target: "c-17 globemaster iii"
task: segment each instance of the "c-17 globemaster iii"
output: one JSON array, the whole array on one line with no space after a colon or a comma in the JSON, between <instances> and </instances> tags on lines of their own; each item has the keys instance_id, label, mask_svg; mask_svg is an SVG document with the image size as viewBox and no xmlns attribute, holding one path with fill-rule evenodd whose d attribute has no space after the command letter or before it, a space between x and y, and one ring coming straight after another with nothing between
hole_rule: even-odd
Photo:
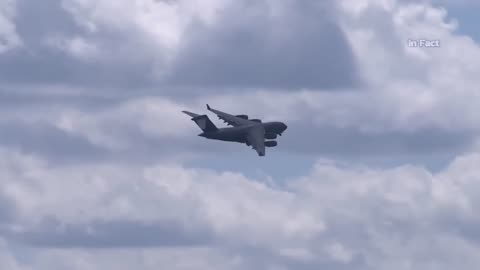
<instances>
[{"instance_id":1,"label":"c-17 globemaster iii","mask_svg":"<svg viewBox=\"0 0 480 270\"><path fill-rule=\"evenodd\" d=\"M199 136L209 139L244 143L256 150L259 156L265 156L265 147L273 147L277 146L277 141L274 140L287 129L287 125L281 122L267 122L263 123L260 119L249 119L247 115L233 115L213 109L207 104L207 109L216 114L219 118L232 127L221 128L217 128L207 115L201 115L186 111L181 111L192 117L192 119L203 131ZM270 141L265 141L266 138Z\"/></svg>"}]
</instances>

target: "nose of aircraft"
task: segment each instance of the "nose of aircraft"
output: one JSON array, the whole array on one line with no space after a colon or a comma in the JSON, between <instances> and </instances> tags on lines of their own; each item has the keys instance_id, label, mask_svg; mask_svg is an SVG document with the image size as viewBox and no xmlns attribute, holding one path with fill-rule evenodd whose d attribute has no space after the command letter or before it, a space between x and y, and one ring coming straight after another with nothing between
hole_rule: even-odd
<instances>
[{"instance_id":1,"label":"nose of aircraft","mask_svg":"<svg viewBox=\"0 0 480 270\"><path fill-rule=\"evenodd\" d=\"M286 124L282 123L282 128L284 132L288 127Z\"/></svg>"}]
</instances>

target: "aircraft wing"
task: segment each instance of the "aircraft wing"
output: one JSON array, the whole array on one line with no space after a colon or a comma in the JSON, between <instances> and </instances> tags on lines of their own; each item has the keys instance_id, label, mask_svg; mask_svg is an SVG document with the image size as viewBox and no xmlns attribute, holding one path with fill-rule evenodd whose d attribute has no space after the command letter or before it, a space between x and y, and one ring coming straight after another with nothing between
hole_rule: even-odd
<instances>
[{"instance_id":1,"label":"aircraft wing","mask_svg":"<svg viewBox=\"0 0 480 270\"><path fill-rule=\"evenodd\" d=\"M265 156L265 130L263 126L259 125L258 126L252 127L249 131L247 135L247 138L248 142L252 147L252 148L256 150L259 156Z\"/></svg>"},{"instance_id":2,"label":"aircraft wing","mask_svg":"<svg viewBox=\"0 0 480 270\"><path fill-rule=\"evenodd\" d=\"M213 109L207 104L207 108L210 112L211 111L217 115L219 119L223 120L226 123L232 126L237 126L248 125L252 123L251 121L223 112Z\"/></svg>"}]
</instances>

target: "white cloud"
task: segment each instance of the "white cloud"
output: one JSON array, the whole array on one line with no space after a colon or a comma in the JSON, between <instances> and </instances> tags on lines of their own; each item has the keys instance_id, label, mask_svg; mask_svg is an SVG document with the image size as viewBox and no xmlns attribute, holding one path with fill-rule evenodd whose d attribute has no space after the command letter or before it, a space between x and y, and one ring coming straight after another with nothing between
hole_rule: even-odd
<instances>
[{"instance_id":1,"label":"white cloud","mask_svg":"<svg viewBox=\"0 0 480 270\"><path fill-rule=\"evenodd\" d=\"M16 31L16 28L13 20L15 16L16 0L2 0L0 3L0 53L3 53L16 47L21 46L22 42Z\"/></svg>"},{"instance_id":2,"label":"white cloud","mask_svg":"<svg viewBox=\"0 0 480 270\"><path fill-rule=\"evenodd\" d=\"M123 57L131 57L136 58L135 54L147 54L157 60L159 65L163 66L162 62L171 60L179 46L185 30L195 19L202 23L212 23L215 19L218 10L225 5L227 1L210 0L206 1L105 1L62 0L62 6L73 15L75 21L87 31L84 37L80 38L103 52L96 57L100 59L111 54L112 46L116 46L116 50L123 47ZM121 37L116 45L109 43L97 34L114 35ZM139 46L146 50L142 52L137 51ZM137 40L129 40L133 38Z\"/></svg>"},{"instance_id":3,"label":"white cloud","mask_svg":"<svg viewBox=\"0 0 480 270\"><path fill-rule=\"evenodd\" d=\"M7 198L13 201L18 210L15 220L9 226L26 241L41 238L40 243L60 243L76 246L87 236L78 230L70 230L68 226L89 226L93 235L87 239L92 246L101 245L101 235L105 233L96 221L111 222L134 222L128 233L140 237L142 224L177 222L188 231L179 231L178 238L189 231L194 234L211 234L212 238L204 243L216 257L229 262L235 261L235 251L240 252L240 266L258 261L290 268L293 264L317 266L328 264L335 266L346 265L358 269L399 269L423 267L476 269L478 246L474 229L478 223L476 210L480 202L477 185L480 175L477 169L480 157L477 153L460 157L443 171L433 174L420 167L408 166L387 170L376 170L359 167L343 167L330 162L319 162L309 174L288 183L286 187L268 185L236 173L189 168L173 164L159 164L148 167L114 163L107 163L85 166L56 166L40 159L3 149L1 164L2 182ZM110 266L114 261L105 260L104 254L114 257L124 253L147 269L163 262L160 248L149 257L133 255L148 251L127 249L120 251L111 250L95 255L88 249L65 251L59 251L82 261L77 269L86 269L102 260ZM58 225L41 226L43 221L52 217L58 220ZM47 248L34 253L42 262ZM107 240L121 239L126 236L112 234ZM191 253L190 247L180 248L179 252ZM34 234L36 238L29 238L29 233L40 230L40 234ZM199 263L208 264L211 257L205 257ZM233 263L225 269L237 269ZM192 269L193 261L184 269ZM61 234L63 226L68 234Z\"/></svg>"},{"instance_id":4,"label":"white cloud","mask_svg":"<svg viewBox=\"0 0 480 270\"><path fill-rule=\"evenodd\" d=\"M46 44L52 47L66 52L70 54L74 57L80 60L90 60L94 59L98 57L98 50L94 44L82 37L77 37L69 38L58 36L52 36L47 38Z\"/></svg>"},{"instance_id":5,"label":"white cloud","mask_svg":"<svg viewBox=\"0 0 480 270\"><path fill-rule=\"evenodd\" d=\"M480 48L472 39L455 33L456 23L447 21L447 10L422 3L408 3L404 4L399 1L389 1L387 5L380 1L364 1L364 10L353 17L349 2L345 0L345 30L369 81L375 98L380 104L374 107L382 109L376 113L387 116L385 120L400 129L406 129L431 125L447 129L475 129L478 119L472 121L476 114L473 109L478 107L476 87L478 80L474 70L479 70ZM441 48L411 48L407 46L407 39L421 39L440 40ZM382 126L389 125L381 122Z\"/></svg>"},{"instance_id":6,"label":"white cloud","mask_svg":"<svg viewBox=\"0 0 480 270\"><path fill-rule=\"evenodd\" d=\"M181 111L189 108L189 106L168 98L160 97L151 97L118 99L106 97L105 105L86 109L83 105L88 102L88 97L75 94L76 89L65 89L60 93L49 93L36 97L40 100L55 97L66 100L55 104L38 102L32 97L30 106L3 106L2 111L3 117L0 121L0 124L14 123L18 125L33 126L41 126L47 128L55 128L73 136L78 136L86 139L91 143L99 147L109 149L114 151L134 147L139 144L140 136L152 140L159 141L171 139L180 139L197 134L199 130L188 116L184 115ZM95 100L103 98L99 95L91 98ZM7 97L13 93L6 92ZM55 87L48 89L54 92ZM74 103L79 100L79 104Z\"/></svg>"},{"instance_id":7,"label":"white cloud","mask_svg":"<svg viewBox=\"0 0 480 270\"><path fill-rule=\"evenodd\" d=\"M455 33L456 23L446 21L446 10L415 2L406 4L395 1L344 1L342 6L345 10L342 17L343 27L353 46L358 63L368 85L361 89L344 92L334 92L292 91L280 93L267 90L254 94L235 94L234 100L231 93L203 99L237 112L250 111L258 115L290 121L302 121L311 120L318 125L357 129L367 133L379 133L392 132L409 133L428 128L438 128L443 130L469 132L477 130L478 114L475 109L479 107L476 88L479 82L474 70L479 70L480 48L472 39ZM408 48L407 39L441 39L441 48Z\"/></svg>"},{"instance_id":8,"label":"white cloud","mask_svg":"<svg viewBox=\"0 0 480 270\"><path fill-rule=\"evenodd\" d=\"M9 250L9 247L6 241L0 237L0 268L6 270L25 270L30 269L32 268L22 267L17 261L17 260L12 254Z\"/></svg>"},{"instance_id":9,"label":"white cloud","mask_svg":"<svg viewBox=\"0 0 480 270\"><path fill-rule=\"evenodd\" d=\"M313 269L476 269L479 263L478 218L479 199L478 188L480 155L476 154L461 155L446 168L434 173L414 164L388 169L378 169L319 161L312 170L284 184L272 180L267 184L234 171L192 168L169 157L167 162L154 161L147 164L128 156L122 160L63 163L41 154L35 155L4 148L0 153L0 214L8 213L0 223L0 269L157 269L167 264L173 269ZM1 124L17 124L55 128L70 135L87 139L92 144L115 153L138 147L143 141L164 140L177 151L189 152L170 142L194 137L196 127L180 111L189 108L196 113L207 102L233 113L248 113L252 117L284 120L288 123L307 123L309 130L289 130L296 143L318 144L306 140L307 132L320 127L343 128L369 134L414 134L420 130L435 128L442 131L478 134L478 77L480 49L472 39L455 33L456 23L447 21L446 11L422 2L385 0L344 0L339 5L341 25L348 37L367 84L362 89L340 92L318 92L307 90L280 91L269 89L239 93L206 94L186 102L174 97L154 97L130 92L128 97L108 100L105 106L84 106L83 101L96 95L64 88L72 97L39 89L56 100L16 106L17 100L8 92L4 95L14 102L2 107ZM96 1L64 0L63 4L85 32L49 38L49 45L92 63L104 58L117 60L121 56L168 62L180 47L189 24L195 20L212 25L226 3L222 1ZM0 6L0 36L8 41L0 51L21 45L12 20L15 15L12 1L4 1ZM440 39L442 46L436 49L407 48L406 41L410 38ZM145 50L145 54L121 54L136 51L139 47ZM82 101L72 106L76 93ZM28 257L19 259L24 250ZM33 133L28 138L32 140L38 135Z\"/></svg>"},{"instance_id":10,"label":"white cloud","mask_svg":"<svg viewBox=\"0 0 480 270\"><path fill-rule=\"evenodd\" d=\"M6 111L7 118L21 119L22 123L53 127L108 151L122 151L133 148L147 139L149 147L164 138L172 138L189 143L196 138L196 126L178 111L193 107L193 111L200 112L206 102L232 113L244 113L266 120L284 120L291 126L303 126L287 131L298 142L300 134L324 133L324 129L336 129L360 136L387 139L397 135L400 146L423 144L426 130L435 130L427 135L437 134L454 145L454 136L458 137L456 149L462 149L478 133L477 94L475 88L478 83L476 72L479 68L480 49L472 39L455 33L456 23L447 21L445 10L420 2L370 1L341 1L333 19L339 20L353 48L357 62L367 84L362 88L343 91L323 91L291 89L287 91L269 88L244 92L240 89L221 89L221 94L191 87L183 89L150 91L147 95L133 87L124 103L93 110L81 106L70 107L57 102L51 107L34 106L39 113L32 114L30 110L15 108ZM68 52L80 61L102 65L103 58L113 61L112 69L109 65L102 66L102 72L93 72L101 77L104 72L113 74L116 80L132 82L118 67L132 67L140 77L149 76L156 72L150 64L158 60L165 52L174 57L176 49L181 49L192 20L199 20L200 24L215 25L230 2L140 1L136 2L76 1L62 1L64 7L74 16L79 25L89 25L83 33L47 37L51 45ZM435 49L407 48L407 38L423 38L441 38L442 47ZM267 11L282 16L292 3L273 4L269 2ZM105 89L87 86L80 89L79 99L97 92L100 98ZM123 20L114 20L113 11L122 13ZM318 134L302 141L313 145ZM191 155L187 147L177 150L184 155ZM192 96L186 103L176 96ZM73 68L73 73L82 76L82 69ZM46 87L30 87L39 91L44 92ZM73 91L69 85L64 92ZM439 143L432 150L439 151ZM201 96L195 91L206 91ZM303 130L312 126L314 130Z\"/></svg>"},{"instance_id":11,"label":"white cloud","mask_svg":"<svg viewBox=\"0 0 480 270\"><path fill-rule=\"evenodd\" d=\"M83 135L93 143L103 147L107 147L113 149L122 149L130 147L134 147L136 138L130 136L129 131L135 130L147 137L158 140L164 139L170 137L181 137L192 132L194 127L181 112L186 107L166 99L150 97L133 100L93 113L84 111L62 111L58 117L57 127L70 133Z\"/></svg>"},{"instance_id":12,"label":"white cloud","mask_svg":"<svg viewBox=\"0 0 480 270\"><path fill-rule=\"evenodd\" d=\"M478 133L478 112L479 102L477 87L480 83L476 71L480 70L480 48L472 38L455 33L457 23L447 20L447 10L426 3L394 1L341 1L341 18L343 28L354 50L359 67L367 83L364 88L343 92L288 91L280 93L268 89L252 94L226 94L203 99L223 106L237 112L250 111L261 116L275 117L292 122L310 121L319 126L350 128L369 134L379 134L391 132L409 134L425 129L435 128L446 131L469 133ZM407 46L408 39L425 39L440 40L441 48L411 48Z\"/></svg>"},{"instance_id":13,"label":"white cloud","mask_svg":"<svg viewBox=\"0 0 480 270\"><path fill-rule=\"evenodd\" d=\"M333 243L331 246L327 247L327 251L333 259L337 260L341 262L347 263L351 261L352 257L352 256L348 250L343 247L344 246L338 243Z\"/></svg>"}]
</instances>

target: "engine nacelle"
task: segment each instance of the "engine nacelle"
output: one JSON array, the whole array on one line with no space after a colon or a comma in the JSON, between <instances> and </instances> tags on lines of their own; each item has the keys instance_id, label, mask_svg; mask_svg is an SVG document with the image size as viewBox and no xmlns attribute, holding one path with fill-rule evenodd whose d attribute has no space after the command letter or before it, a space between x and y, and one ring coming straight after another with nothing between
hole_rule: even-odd
<instances>
[{"instance_id":1,"label":"engine nacelle","mask_svg":"<svg viewBox=\"0 0 480 270\"><path fill-rule=\"evenodd\" d=\"M274 147L278 145L277 141L265 141L265 146L268 147Z\"/></svg>"},{"instance_id":2,"label":"engine nacelle","mask_svg":"<svg viewBox=\"0 0 480 270\"><path fill-rule=\"evenodd\" d=\"M265 136L266 139L268 139L272 140L277 138L277 134L275 133L266 133Z\"/></svg>"},{"instance_id":3,"label":"engine nacelle","mask_svg":"<svg viewBox=\"0 0 480 270\"><path fill-rule=\"evenodd\" d=\"M261 123L263 122L259 119L250 119L250 121Z\"/></svg>"},{"instance_id":4,"label":"engine nacelle","mask_svg":"<svg viewBox=\"0 0 480 270\"><path fill-rule=\"evenodd\" d=\"M236 115L236 117L237 117L248 120L248 115Z\"/></svg>"}]
</instances>

